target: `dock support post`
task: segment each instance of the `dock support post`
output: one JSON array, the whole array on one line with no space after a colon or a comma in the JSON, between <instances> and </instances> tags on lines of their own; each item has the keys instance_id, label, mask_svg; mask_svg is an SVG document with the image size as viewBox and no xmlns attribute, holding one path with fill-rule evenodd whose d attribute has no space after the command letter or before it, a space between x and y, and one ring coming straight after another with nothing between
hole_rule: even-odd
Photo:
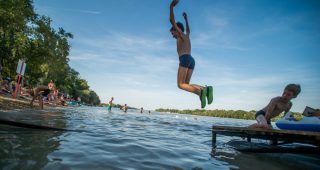
<instances>
[{"instance_id":1,"label":"dock support post","mask_svg":"<svg viewBox=\"0 0 320 170\"><path fill-rule=\"evenodd\" d=\"M216 134L213 130L212 132L212 149L215 149L216 147Z\"/></svg>"},{"instance_id":2,"label":"dock support post","mask_svg":"<svg viewBox=\"0 0 320 170\"><path fill-rule=\"evenodd\" d=\"M251 142L251 136L247 136L247 142Z\"/></svg>"}]
</instances>

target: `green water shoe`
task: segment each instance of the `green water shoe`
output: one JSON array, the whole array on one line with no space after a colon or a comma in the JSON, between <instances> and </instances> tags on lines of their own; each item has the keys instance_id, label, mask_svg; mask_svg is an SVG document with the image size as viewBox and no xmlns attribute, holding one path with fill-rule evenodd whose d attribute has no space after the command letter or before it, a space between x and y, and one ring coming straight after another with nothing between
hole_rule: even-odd
<instances>
[{"instance_id":1,"label":"green water shoe","mask_svg":"<svg viewBox=\"0 0 320 170\"><path fill-rule=\"evenodd\" d=\"M205 108L206 104L206 100L207 92L206 88L205 88L201 90L200 96L201 104L201 108Z\"/></svg>"},{"instance_id":2,"label":"green water shoe","mask_svg":"<svg viewBox=\"0 0 320 170\"><path fill-rule=\"evenodd\" d=\"M206 88L207 92L207 95L206 95L209 106L213 101L213 87L211 86L207 86Z\"/></svg>"}]
</instances>

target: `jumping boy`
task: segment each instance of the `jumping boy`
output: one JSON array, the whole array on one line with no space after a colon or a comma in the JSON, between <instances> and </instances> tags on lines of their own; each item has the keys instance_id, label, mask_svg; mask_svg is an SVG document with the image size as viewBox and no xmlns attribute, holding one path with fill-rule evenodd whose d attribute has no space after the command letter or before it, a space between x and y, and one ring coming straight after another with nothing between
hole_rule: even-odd
<instances>
[{"instance_id":1,"label":"jumping boy","mask_svg":"<svg viewBox=\"0 0 320 170\"><path fill-rule=\"evenodd\" d=\"M291 109L292 105L291 101L294 97L295 99L301 91L301 89L300 85L296 84L290 84L285 87L282 96L276 97L272 99L271 100L269 104L261 110L256 113L255 117L258 123L249 126L249 127L254 128L272 128L271 123L271 119L277 116L281 113L284 112L286 113Z\"/></svg>"},{"instance_id":2,"label":"jumping boy","mask_svg":"<svg viewBox=\"0 0 320 170\"><path fill-rule=\"evenodd\" d=\"M208 101L208 104L211 104L213 100L213 90L212 86L208 86L204 87L199 85L194 84L190 84L191 77L195 66L195 61L191 55L191 44L189 36L190 34L190 28L189 28L187 15L184 11L183 15L186 25L186 33L184 33L184 28L183 24L179 22L175 23L174 12L174 7L178 4L179 0L173 0L170 6L170 21L172 25L172 27L170 31L172 35L177 41L177 50L179 57L179 61L180 61L179 65L178 74L177 80L178 86L181 89L195 94L199 96L201 101L201 108L204 108L206 105L206 97Z\"/></svg>"}]
</instances>

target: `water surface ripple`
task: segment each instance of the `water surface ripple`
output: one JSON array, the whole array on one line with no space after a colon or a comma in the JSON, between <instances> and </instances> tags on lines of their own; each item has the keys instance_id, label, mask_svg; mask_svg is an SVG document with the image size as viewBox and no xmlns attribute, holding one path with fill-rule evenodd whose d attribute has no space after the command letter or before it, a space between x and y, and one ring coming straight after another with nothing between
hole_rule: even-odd
<instances>
[{"instance_id":1,"label":"water surface ripple","mask_svg":"<svg viewBox=\"0 0 320 170\"><path fill-rule=\"evenodd\" d=\"M0 118L9 120L76 130L85 130L81 132L75 132L67 131L63 132L34 130L0 125L0 169L126 169L199 169L282 169L319 169L320 155L268 154L249 154L237 152L224 143L234 138L230 137L218 136L218 147L217 152L211 154L211 125L240 126L247 126L255 121L250 121L178 114L152 112L141 114L136 111L132 110L127 113L117 110L108 113L107 108L85 107L71 107L67 108L42 111L32 110L0 111Z\"/></svg>"}]
</instances>

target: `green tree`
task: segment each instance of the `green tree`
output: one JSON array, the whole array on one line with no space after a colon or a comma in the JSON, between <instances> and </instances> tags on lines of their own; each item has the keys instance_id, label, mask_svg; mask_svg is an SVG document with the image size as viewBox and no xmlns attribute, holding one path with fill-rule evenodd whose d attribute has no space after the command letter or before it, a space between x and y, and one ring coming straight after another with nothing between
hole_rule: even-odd
<instances>
[{"instance_id":1,"label":"green tree","mask_svg":"<svg viewBox=\"0 0 320 170\"><path fill-rule=\"evenodd\" d=\"M69 94L74 98L79 97L84 98L86 103L93 105L97 105L101 103L97 94L91 90L86 80L80 78L80 74L69 66L69 57L70 46L68 40L74 37L73 35L62 28L58 28L58 31L54 30L51 25L52 21L50 17L37 14L34 10L32 0L0 0L0 62L3 67L2 75L14 78L16 74L15 71L19 59L25 60L27 64L27 68L25 73L25 77L31 86L35 86L39 84L46 84L51 80L53 80L59 89L64 92Z\"/></svg>"}]
</instances>

